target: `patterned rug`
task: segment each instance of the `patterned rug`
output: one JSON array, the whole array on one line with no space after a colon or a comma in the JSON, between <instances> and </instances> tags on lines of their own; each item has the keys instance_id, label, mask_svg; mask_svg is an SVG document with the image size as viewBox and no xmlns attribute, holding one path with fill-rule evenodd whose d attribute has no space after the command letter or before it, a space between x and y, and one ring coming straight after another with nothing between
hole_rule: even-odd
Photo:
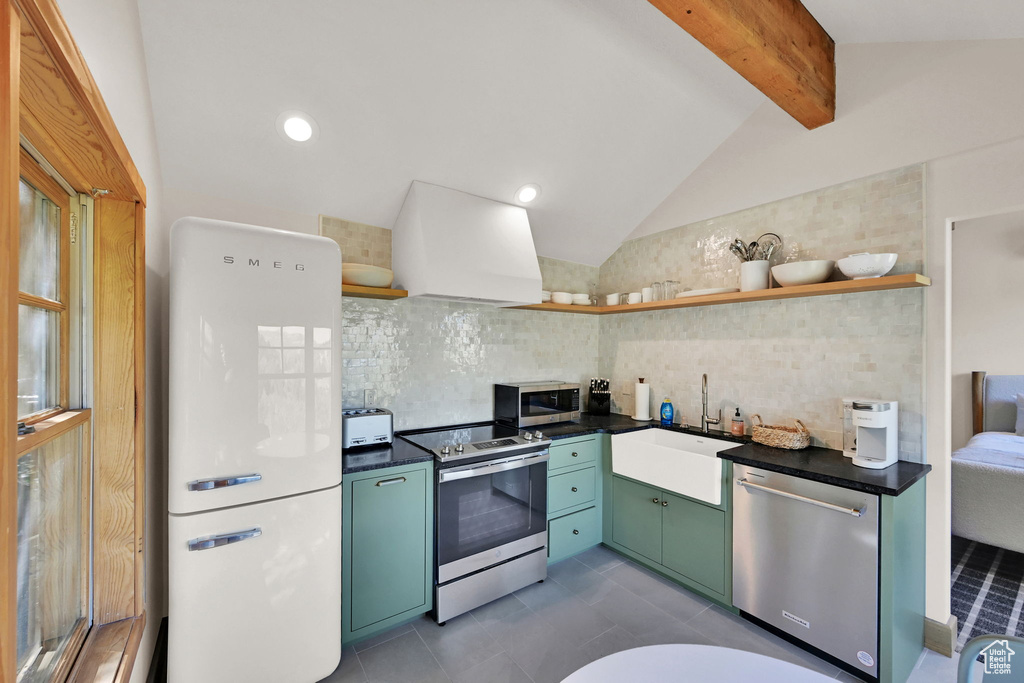
<instances>
[{"instance_id":1,"label":"patterned rug","mask_svg":"<svg viewBox=\"0 0 1024 683\"><path fill-rule=\"evenodd\" d=\"M1003 549L954 536L952 540L951 567L951 613L957 617L959 630L956 649L958 653L970 639L979 635L996 634L1024 636L1024 619L1021 612L1024 607L1024 554Z\"/></svg>"}]
</instances>

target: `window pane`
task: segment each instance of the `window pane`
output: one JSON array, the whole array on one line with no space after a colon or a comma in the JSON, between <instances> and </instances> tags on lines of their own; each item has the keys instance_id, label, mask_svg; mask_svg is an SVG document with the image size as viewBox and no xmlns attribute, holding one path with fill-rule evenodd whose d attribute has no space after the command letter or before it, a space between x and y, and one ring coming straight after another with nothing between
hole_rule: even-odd
<instances>
[{"instance_id":1,"label":"window pane","mask_svg":"<svg viewBox=\"0 0 1024 683\"><path fill-rule=\"evenodd\" d=\"M60 208L41 193L22 179L20 183L20 231L19 290L52 300L59 300L59 264Z\"/></svg>"},{"instance_id":2,"label":"window pane","mask_svg":"<svg viewBox=\"0 0 1024 683\"><path fill-rule=\"evenodd\" d=\"M18 394L18 416L23 417L57 406L59 399L59 313L24 305L20 305L18 331L19 343Z\"/></svg>"},{"instance_id":3,"label":"window pane","mask_svg":"<svg viewBox=\"0 0 1024 683\"><path fill-rule=\"evenodd\" d=\"M17 501L17 659L19 683L32 683L48 681L79 619L83 618L83 544L82 494L83 460L82 427L78 427L18 459Z\"/></svg>"}]
</instances>

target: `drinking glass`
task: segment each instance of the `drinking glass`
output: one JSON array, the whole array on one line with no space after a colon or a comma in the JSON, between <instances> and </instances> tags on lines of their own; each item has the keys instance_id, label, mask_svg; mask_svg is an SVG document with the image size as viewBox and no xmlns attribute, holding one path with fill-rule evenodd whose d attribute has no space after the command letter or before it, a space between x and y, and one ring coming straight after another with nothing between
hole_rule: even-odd
<instances>
[{"instance_id":1,"label":"drinking glass","mask_svg":"<svg viewBox=\"0 0 1024 683\"><path fill-rule=\"evenodd\" d=\"M662 282L655 282L651 285L653 292L653 301L659 301L664 299L664 287Z\"/></svg>"}]
</instances>

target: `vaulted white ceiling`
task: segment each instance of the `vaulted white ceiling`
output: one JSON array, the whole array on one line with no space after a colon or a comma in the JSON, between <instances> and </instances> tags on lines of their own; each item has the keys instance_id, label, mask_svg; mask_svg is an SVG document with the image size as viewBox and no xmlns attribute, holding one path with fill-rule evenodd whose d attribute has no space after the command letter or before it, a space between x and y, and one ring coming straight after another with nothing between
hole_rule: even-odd
<instances>
[{"instance_id":1,"label":"vaulted white ceiling","mask_svg":"<svg viewBox=\"0 0 1024 683\"><path fill-rule=\"evenodd\" d=\"M412 179L421 180L508 202L523 183L538 183L544 192L528 209L539 254L597 265L767 99L645 0L295 0L289 3L251 0L139 0L163 180L167 187L290 212L328 215L391 228ZM1021 0L899 0L804 0L808 8L838 43L1007 37L1024 32ZM281 140L274 126L279 113L299 109L315 118L321 133L315 144L300 146Z\"/></svg>"},{"instance_id":2,"label":"vaulted white ceiling","mask_svg":"<svg viewBox=\"0 0 1024 683\"><path fill-rule=\"evenodd\" d=\"M837 43L908 42L1024 38L1024 2L1017 0L863 0L802 0L803 4Z\"/></svg>"},{"instance_id":3,"label":"vaulted white ceiling","mask_svg":"<svg viewBox=\"0 0 1024 683\"><path fill-rule=\"evenodd\" d=\"M543 195L528 207L540 254L596 264L609 255L630 231L763 101L764 97L645 0L400 0L257 2L248 0L139 0L164 184L170 187L301 213L321 213L391 228L412 179L422 180L509 203L520 185L538 182ZM303 148L283 141L274 128L279 113L293 108L311 114L321 128L318 142Z\"/></svg>"}]
</instances>

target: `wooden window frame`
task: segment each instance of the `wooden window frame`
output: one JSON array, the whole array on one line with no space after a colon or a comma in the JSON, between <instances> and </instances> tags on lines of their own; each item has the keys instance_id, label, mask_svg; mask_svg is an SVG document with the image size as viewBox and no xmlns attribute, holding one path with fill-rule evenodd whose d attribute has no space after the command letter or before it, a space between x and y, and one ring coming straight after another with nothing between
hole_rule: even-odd
<instances>
[{"instance_id":1,"label":"wooden window frame","mask_svg":"<svg viewBox=\"0 0 1024 683\"><path fill-rule=\"evenodd\" d=\"M92 466L91 409L75 410L66 410L36 423L36 432L17 436L16 458L19 458L81 427L81 454L82 458L81 507L79 513L83 522L81 529L81 565L83 569L80 588L80 610L84 616L79 618L53 672L53 680L62 681L67 678L81 650L90 629L89 610L91 602L90 585L90 566L91 534L90 521L92 483L91 478Z\"/></svg>"},{"instance_id":2,"label":"wooden window frame","mask_svg":"<svg viewBox=\"0 0 1024 683\"><path fill-rule=\"evenodd\" d=\"M18 289L19 221L17 200L21 161L20 142L23 136L75 191L94 196L93 329L93 399L91 409L93 550L91 595L92 625L74 632L85 643L66 680L127 682L146 622L144 586L145 436L145 186L59 10L56 0L0 0L0 171L0 327L17 330L20 295ZM17 345L8 335L0 339L0 681L16 680L17 497L17 454L31 445L33 434L19 440L13 427L17 417ZM38 439L49 438L64 420L85 419L66 411L36 421Z\"/></svg>"},{"instance_id":3,"label":"wooden window frame","mask_svg":"<svg viewBox=\"0 0 1024 683\"><path fill-rule=\"evenodd\" d=\"M59 337L58 366L59 380L57 401L56 405L26 416L18 416L19 421L33 425L67 410L69 405L69 384L70 380L69 347L70 317L68 305L70 297L70 195L22 148L20 154L20 177L45 196L60 209L57 300L51 300L18 290L18 304L57 313L59 317L58 331Z\"/></svg>"}]
</instances>

